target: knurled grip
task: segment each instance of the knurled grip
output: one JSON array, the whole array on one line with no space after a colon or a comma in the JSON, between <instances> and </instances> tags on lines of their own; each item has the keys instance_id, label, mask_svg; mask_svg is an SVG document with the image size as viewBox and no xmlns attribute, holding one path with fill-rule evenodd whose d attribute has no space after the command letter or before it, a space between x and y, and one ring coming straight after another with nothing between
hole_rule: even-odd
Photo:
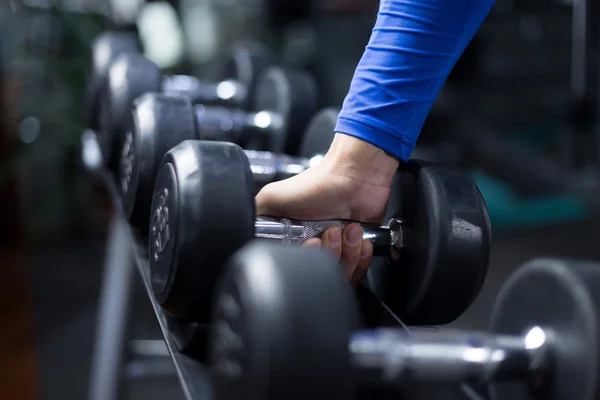
<instances>
[{"instance_id":1,"label":"knurled grip","mask_svg":"<svg viewBox=\"0 0 600 400\"><path fill-rule=\"evenodd\" d=\"M282 218L281 221L282 226L283 242L285 244L290 244L294 242L303 242L312 238L318 237L328 228L332 226L337 226L343 229L347 225L351 222L344 222L337 220L305 221L301 221L300 225L298 221Z\"/></svg>"}]
</instances>

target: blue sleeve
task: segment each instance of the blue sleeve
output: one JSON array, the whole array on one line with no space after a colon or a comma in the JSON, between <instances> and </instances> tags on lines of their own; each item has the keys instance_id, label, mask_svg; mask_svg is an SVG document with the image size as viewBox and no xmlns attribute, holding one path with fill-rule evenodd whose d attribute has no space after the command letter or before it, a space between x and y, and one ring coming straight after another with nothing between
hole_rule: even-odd
<instances>
[{"instance_id":1,"label":"blue sleeve","mask_svg":"<svg viewBox=\"0 0 600 400\"><path fill-rule=\"evenodd\" d=\"M494 0L381 0L377 21L364 54L357 68L337 122L336 131L362 139L405 161L410 157L428 113L455 63L473 37L492 7Z\"/></svg>"}]
</instances>

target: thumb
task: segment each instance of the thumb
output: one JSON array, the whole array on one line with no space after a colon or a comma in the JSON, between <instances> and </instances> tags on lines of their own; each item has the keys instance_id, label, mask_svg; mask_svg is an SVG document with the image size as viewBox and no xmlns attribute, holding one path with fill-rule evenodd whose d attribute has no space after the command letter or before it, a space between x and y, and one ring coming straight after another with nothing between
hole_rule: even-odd
<instances>
[{"instance_id":1,"label":"thumb","mask_svg":"<svg viewBox=\"0 0 600 400\"><path fill-rule=\"evenodd\" d=\"M281 197L280 192L277 187L278 183L272 183L263 187L255 197L256 213L257 216L282 216L282 205L284 201Z\"/></svg>"},{"instance_id":2,"label":"thumb","mask_svg":"<svg viewBox=\"0 0 600 400\"><path fill-rule=\"evenodd\" d=\"M312 190L312 184L308 184L310 181L309 176L304 173L288 179L272 183L265 186L257 195L255 199L256 209L256 215L293 218L304 217L306 213L305 206Z\"/></svg>"}]
</instances>

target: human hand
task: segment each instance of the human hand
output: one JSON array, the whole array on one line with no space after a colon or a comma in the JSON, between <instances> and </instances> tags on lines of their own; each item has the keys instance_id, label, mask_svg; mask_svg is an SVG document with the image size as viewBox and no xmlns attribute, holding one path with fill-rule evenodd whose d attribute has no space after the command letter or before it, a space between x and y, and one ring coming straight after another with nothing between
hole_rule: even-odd
<instances>
[{"instance_id":1,"label":"human hand","mask_svg":"<svg viewBox=\"0 0 600 400\"><path fill-rule=\"evenodd\" d=\"M319 164L294 177L267 185L256 196L257 215L283 217L302 220L316 220L341 219L367 223L380 223L385 214L390 192L391 180L399 165L398 160L371 144L348 135L337 133L328 152ZM343 229L333 226L324 231L320 238L309 239L303 245L309 247L323 247L329 250L342 264L351 283L359 283L364 277L371 263L373 248L371 242L362 239L362 228L356 224L349 224Z\"/></svg>"}]
</instances>

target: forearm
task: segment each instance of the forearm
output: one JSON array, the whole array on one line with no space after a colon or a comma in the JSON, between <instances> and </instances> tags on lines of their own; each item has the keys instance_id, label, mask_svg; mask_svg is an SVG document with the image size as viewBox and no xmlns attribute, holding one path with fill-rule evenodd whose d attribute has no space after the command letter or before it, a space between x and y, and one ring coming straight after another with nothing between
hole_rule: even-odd
<instances>
[{"instance_id":1,"label":"forearm","mask_svg":"<svg viewBox=\"0 0 600 400\"><path fill-rule=\"evenodd\" d=\"M356 71L337 123L336 131L364 140L402 160L407 160L414 148L422 126L440 90L457 60L473 37L491 8L495 0L381 0L379 14L369 43Z\"/></svg>"}]
</instances>

